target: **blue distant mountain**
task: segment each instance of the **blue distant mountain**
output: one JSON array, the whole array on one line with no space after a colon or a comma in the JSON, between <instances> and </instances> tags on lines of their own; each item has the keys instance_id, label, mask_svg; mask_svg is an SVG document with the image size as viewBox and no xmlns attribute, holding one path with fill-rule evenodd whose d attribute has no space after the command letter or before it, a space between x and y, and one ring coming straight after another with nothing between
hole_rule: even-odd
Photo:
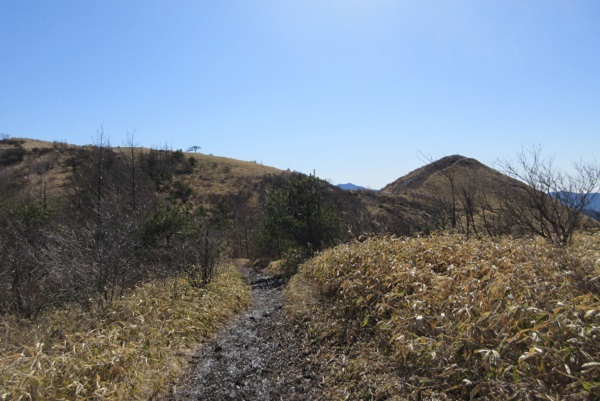
<instances>
[{"instance_id":1,"label":"blue distant mountain","mask_svg":"<svg viewBox=\"0 0 600 401\"><path fill-rule=\"evenodd\" d=\"M588 204L584 210L582 210L582 213L600 222L600 193L590 193L590 200ZM572 201L577 201L578 194L574 193L566 192L559 192L555 193L550 193L550 195L559 199L569 199Z\"/></svg>"},{"instance_id":2,"label":"blue distant mountain","mask_svg":"<svg viewBox=\"0 0 600 401\"><path fill-rule=\"evenodd\" d=\"M600 212L600 193L595 193L592 200L588 206L587 209L589 209L593 210L597 212Z\"/></svg>"},{"instance_id":3,"label":"blue distant mountain","mask_svg":"<svg viewBox=\"0 0 600 401\"><path fill-rule=\"evenodd\" d=\"M584 211L584 214L598 221L600 221L600 193L597 193L593 194L592 199L590 203Z\"/></svg>"},{"instance_id":4,"label":"blue distant mountain","mask_svg":"<svg viewBox=\"0 0 600 401\"><path fill-rule=\"evenodd\" d=\"M348 183L344 184L338 184L337 186L340 188L344 190L366 190L366 188L361 186L356 185L351 183Z\"/></svg>"},{"instance_id":5,"label":"blue distant mountain","mask_svg":"<svg viewBox=\"0 0 600 401\"><path fill-rule=\"evenodd\" d=\"M589 197L590 200L588 205L586 206L586 210L590 210L600 212L600 193L591 193ZM561 199L569 199L572 201L579 201L578 194L569 192L557 192L555 193L550 193L551 196ZM569 203L571 202L566 202Z\"/></svg>"}]
</instances>

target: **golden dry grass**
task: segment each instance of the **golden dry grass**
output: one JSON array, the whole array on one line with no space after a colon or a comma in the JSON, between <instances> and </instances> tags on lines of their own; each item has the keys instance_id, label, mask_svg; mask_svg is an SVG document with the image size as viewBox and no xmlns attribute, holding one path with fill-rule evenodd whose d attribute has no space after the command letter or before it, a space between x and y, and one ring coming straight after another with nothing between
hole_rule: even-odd
<instances>
[{"instance_id":1,"label":"golden dry grass","mask_svg":"<svg viewBox=\"0 0 600 401\"><path fill-rule=\"evenodd\" d=\"M65 195L73 170L66 162L71 155L68 151L77 148L72 145L53 143L31 139L15 138L15 141L21 142L20 146L28 152L22 161L13 165L4 167L3 170L9 176L13 174L17 177L24 177L26 184L20 186L20 197L41 197L43 191L49 199L58 199ZM0 148L5 147L13 147L13 145L4 145L0 142Z\"/></svg>"},{"instance_id":2,"label":"golden dry grass","mask_svg":"<svg viewBox=\"0 0 600 401\"><path fill-rule=\"evenodd\" d=\"M53 148L54 144L51 142L37 140L33 139L21 138L16 138L17 140L21 140L23 141L22 146L25 150L31 151L36 148L40 149ZM68 145L64 144L65 147L72 147L72 145Z\"/></svg>"},{"instance_id":3,"label":"golden dry grass","mask_svg":"<svg viewBox=\"0 0 600 401\"><path fill-rule=\"evenodd\" d=\"M281 174L282 170L253 162L242 161L234 159L223 157L201 154L186 153L186 157L194 157L198 162L193 174L182 176L186 183L193 188L196 196L203 197L210 195L227 195L236 194L243 190L255 191L258 183L262 180L264 176Z\"/></svg>"},{"instance_id":4,"label":"golden dry grass","mask_svg":"<svg viewBox=\"0 0 600 401\"><path fill-rule=\"evenodd\" d=\"M499 399L567 399L597 399L600 395L600 234L578 236L571 249L557 249L543 241L508 239L469 239L456 235L437 235L419 238L373 238L361 243L343 245L322 253L302 266L288 289L289 308L296 317L306 322L309 340L321 345L320 359L327 360L329 396L333 399Z\"/></svg>"},{"instance_id":5,"label":"golden dry grass","mask_svg":"<svg viewBox=\"0 0 600 401\"><path fill-rule=\"evenodd\" d=\"M198 153L185 153L186 158L193 157L197 162L193 172L174 176L173 180L180 180L192 188L194 192L193 198L204 200L209 196L222 195L234 195L242 191L254 192L264 176L281 174L282 170L254 162ZM21 146L29 152L23 162L8 168L25 170L29 180L29 185L22 191L35 191L41 189L43 180L47 183L48 197L55 198L65 194L68 182L72 174L72 168L67 165L66 160L73 155L65 150L75 150L81 147L59 143L57 144L31 139L15 139L23 142ZM112 149L118 154L122 152L127 156L130 149L126 147L116 147ZM48 165L52 166L43 176L38 170L40 165ZM150 152L150 148L140 148L140 151L146 154ZM4 145L0 143L0 146L12 147L14 145ZM42 150L44 151L35 153L34 149Z\"/></svg>"},{"instance_id":6,"label":"golden dry grass","mask_svg":"<svg viewBox=\"0 0 600 401\"><path fill-rule=\"evenodd\" d=\"M103 308L95 306L86 311L78 306L49 312L34 322L4 316L0 326L2 341L0 352L0 400L84 399L145 399L169 391L176 379L187 367L187 362L192 350L211 336L229 316L247 307L250 302L249 289L235 266L221 266L215 278L207 287L200 289L192 287L183 279L171 279L152 282L139 287L123 298Z\"/></svg>"}]
</instances>

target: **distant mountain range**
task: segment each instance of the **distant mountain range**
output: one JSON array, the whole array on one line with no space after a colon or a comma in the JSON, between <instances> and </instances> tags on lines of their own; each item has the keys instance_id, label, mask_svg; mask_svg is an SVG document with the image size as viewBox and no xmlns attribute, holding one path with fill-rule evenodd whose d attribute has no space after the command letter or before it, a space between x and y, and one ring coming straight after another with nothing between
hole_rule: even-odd
<instances>
[{"instance_id":1,"label":"distant mountain range","mask_svg":"<svg viewBox=\"0 0 600 401\"><path fill-rule=\"evenodd\" d=\"M590 193L590 201L585 210L590 210L600 212L600 193ZM577 194L568 192L558 192L556 193L550 193L553 197L572 199L578 200Z\"/></svg>"},{"instance_id":2,"label":"distant mountain range","mask_svg":"<svg viewBox=\"0 0 600 401\"><path fill-rule=\"evenodd\" d=\"M600 222L600 193L590 193L590 201L586 208L582 212L586 215ZM578 194L574 193L566 192L561 192L557 193L551 193L552 196L565 199L577 199Z\"/></svg>"},{"instance_id":3,"label":"distant mountain range","mask_svg":"<svg viewBox=\"0 0 600 401\"><path fill-rule=\"evenodd\" d=\"M600 212L600 193L595 193L594 195L593 193L593 198L587 208L595 211Z\"/></svg>"},{"instance_id":4,"label":"distant mountain range","mask_svg":"<svg viewBox=\"0 0 600 401\"><path fill-rule=\"evenodd\" d=\"M337 186L342 189L345 190L366 190L367 188L350 183L345 183L347 184L338 184Z\"/></svg>"}]
</instances>

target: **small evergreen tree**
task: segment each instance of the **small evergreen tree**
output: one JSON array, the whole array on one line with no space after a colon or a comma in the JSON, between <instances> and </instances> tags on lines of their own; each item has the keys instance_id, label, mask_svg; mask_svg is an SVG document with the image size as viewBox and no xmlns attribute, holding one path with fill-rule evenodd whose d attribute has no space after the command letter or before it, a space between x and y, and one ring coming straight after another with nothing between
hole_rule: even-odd
<instances>
[{"instance_id":1,"label":"small evergreen tree","mask_svg":"<svg viewBox=\"0 0 600 401\"><path fill-rule=\"evenodd\" d=\"M296 173L289 176L288 180L268 187L264 205L264 228L272 245L280 257L282 251L295 247L303 248L308 254L315 252L335 243L340 238L341 228L341 218L327 192L330 190L325 182L314 176Z\"/></svg>"}]
</instances>

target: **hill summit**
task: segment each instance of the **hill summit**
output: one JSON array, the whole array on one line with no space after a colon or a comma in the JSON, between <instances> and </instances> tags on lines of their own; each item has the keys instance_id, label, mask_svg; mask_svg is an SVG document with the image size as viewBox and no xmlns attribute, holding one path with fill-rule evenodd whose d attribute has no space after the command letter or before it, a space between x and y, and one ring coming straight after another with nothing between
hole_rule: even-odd
<instances>
[{"instance_id":1,"label":"hill summit","mask_svg":"<svg viewBox=\"0 0 600 401\"><path fill-rule=\"evenodd\" d=\"M411 227L411 233L450 229L468 233L487 233L491 235L503 232L511 232L514 225L508 210L503 203L505 199L522 195L523 184L487 166L475 159L457 154L441 158L415 170L389 184L379 191L380 210L387 215L390 222L401 216L402 221L395 222L395 226Z\"/></svg>"},{"instance_id":2,"label":"hill summit","mask_svg":"<svg viewBox=\"0 0 600 401\"><path fill-rule=\"evenodd\" d=\"M437 181L445 175L450 173L461 176L477 174L481 175L492 174L496 180L499 173L474 159L460 155L451 155L432 162L415 170L391 183L384 187L381 192L385 194L397 194L407 190L418 190L428 183Z\"/></svg>"}]
</instances>

